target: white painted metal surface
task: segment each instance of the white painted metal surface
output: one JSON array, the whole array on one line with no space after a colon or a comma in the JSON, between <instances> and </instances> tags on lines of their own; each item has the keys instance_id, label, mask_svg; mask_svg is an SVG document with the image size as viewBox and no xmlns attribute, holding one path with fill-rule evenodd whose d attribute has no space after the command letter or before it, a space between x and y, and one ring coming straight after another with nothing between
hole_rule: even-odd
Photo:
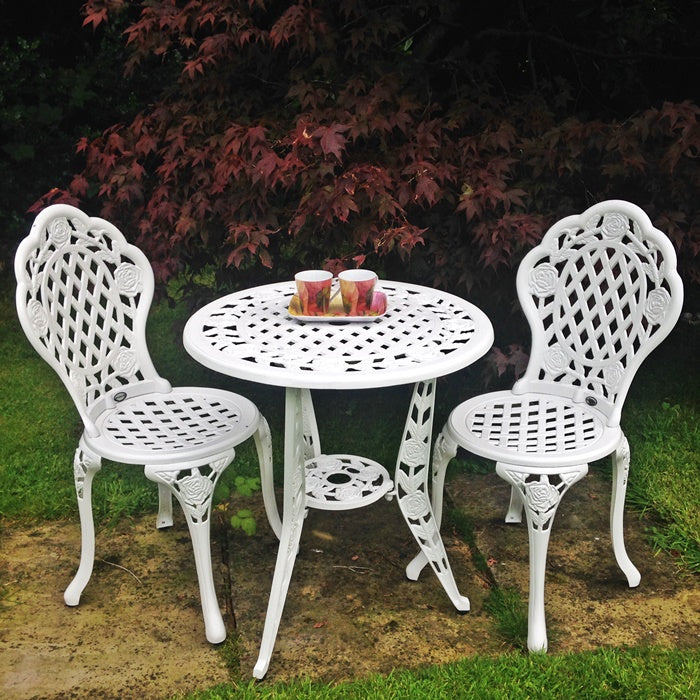
<instances>
[{"instance_id":1,"label":"white painted metal surface","mask_svg":"<svg viewBox=\"0 0 700 700\"><path fill-rule=\"evenodd\" d=\"M544 578L549 535L558 504L568 488L587 473L588 462L613 454L613 493L611 509L611 535L616 558L631 587L638 585L641 576L625 552L622 523L630 450L620 426L620 413L633 376L646 356L668 335L680 315L683 293L673 248L666 235L654 228L646 214L632 203L615 200L599 203L579 215L567 217L550 228L540 244L524 258L517 275L517 292L532 331L532 350L527 370L511 391L494 392L467 400L452 412L437 441L432 464L435 475L434 493L442 482L447 465L459 447L496 461L496 472L512 486L511 504L505 520L520 523L524 507L530 536L530 585L528 647L534 651L548 648L544 609ZM411 565L419 570L424 563L420 554Z\"/></svg>"},{"instance_id":2,"label":"white painted metal surface","mask_svg":"<svg viewBox=\"0 0 700 700\"><path fill-rule=\"evenodd\" d=\"M309 507L336 510L361 507L382 497L395 497L408 526L421 549L422 562L429 563L457 610L468 611L470 602L457 589L439 531L440 518L434 514L428 489L436 378L469 366L486 352L494 341L491 323L478 308L457 296L415 285L380 280L379 287L388 297L388 310L381 318L358 322L306 322L290 317L286 310L295 289L293 282L275 284L231 294L210 304L193 315L184 329L184 345L194 358L210 368L242 379L286 387L283 516L279 518L270 474L263 472L263 494L268 518L280 542L259 657L252 675L262 679L269 666L302 531L304 516ZM392 481L384 466L355 455L324 455L321 450L310 389L372 389L409 383L415 384ZM407 569L407 577L416 580L421 570Z\"/></svg>"},{"instance_id":3,"label":"white painted metal surface","mask_svg":"<svg viewBox=\"0 0 700 700\"><path fill-rule=\"evenodd\" d=\"M153 273L146 257L111 224L68 205L52 205L39 214L15 256L17 311L22 327L33 346L58 374L73 399L85 426L74 460L74 474L81 522L82 544L79 570L63 596L67 605L77 605L92 573L95 543L90 486L104 458L127 464L143 464L148 478L158 484L159 498L158 528L172 525L172 495L181 503L192 539L207 639L215 644L224 640L226 634L213 583L209 540L211 501L217 479L235 456L235 446L253 435L263 471L272 469L270 434L265 420L249 400L234 393L201 387L174 388L156 372L146 347L145 328L154 288Z\"/></svg>"},{"instance_id":4,"label":"white painted metal surface","mask_svg":"<svg viewBox=\"0 0 700 700\"><path fill-rule=\"evenodd\" d=\"M313 389L360 389L399 385L442 376L466 367L489 349L493 341L492 327L485 314L469 302L456 296L421 286L381 280L378 286L387 295L388 309L383 317L362 323L325 322L312 323L290 318L286 310L295 291L294 282L274 284L234 293L207 305L188 320L183 336L185 347L192 356L207 367L243 379L280 386Z\"/></svg>"}]
</instances>

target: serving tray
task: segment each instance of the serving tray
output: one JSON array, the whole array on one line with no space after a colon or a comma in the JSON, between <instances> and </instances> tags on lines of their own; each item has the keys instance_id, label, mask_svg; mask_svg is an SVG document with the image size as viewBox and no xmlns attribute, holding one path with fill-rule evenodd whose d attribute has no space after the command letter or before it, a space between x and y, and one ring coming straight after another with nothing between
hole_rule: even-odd
<instances>
[{"instance_id":1,"label":"serving tray","mask_svg":"<svg viewBox=\"0 0 700 700\"><path fill-rule=\"evenodd\" d=\"M380 291L375 291L372 300L371 310L361 315L350 315L345 313L340 294L335 295L331 300L327 314L311 315L305 315L302 313L300 300L296 294L291 298L287 311L289 316L299 321L312 322L343 322L357 322L366 323L380 318L387 312L387 299L386 294Z\"/></svg>"}]
</instances>

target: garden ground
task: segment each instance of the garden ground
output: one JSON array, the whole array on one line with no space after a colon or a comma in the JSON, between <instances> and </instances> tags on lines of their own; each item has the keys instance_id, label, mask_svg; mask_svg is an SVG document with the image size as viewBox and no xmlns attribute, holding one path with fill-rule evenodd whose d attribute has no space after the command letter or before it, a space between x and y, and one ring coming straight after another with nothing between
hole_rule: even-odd
<instances>
[{"instance_id":1,"label":"garden ground","mask_svg":"<svg viewBox=\"0 0 700 700\"><path fill-rule=\"evenodd\" d=\"M61 595L76 569L80 534L77 520L16 527L6 522L0 531L2 597L0 601L0 695L7 698L163 698L232 680L249 680L256 659L276 552L276 539L265 522L259 495L235 502L255 510L259 525L257 534L249 537L218 524L214 529L214 563L220 599L233 643L218 649L205 642L189 538L181 513L170 531L155 531L153 517L128 520L98 533L96 568L78 608L67 608ZM459 587L472 600L469 614L457 614L432 573L426 570L418 582L407 581L403 570L416 548L395 503L381 502L362 510L340 513L311 511L308 517L270 669L264 684L306 676L330 683L393 670L450 661L474 654L493 655L510 648L483 607L491 585L514 586L527 596L527 532L525 526L503 524L509 488L495 476L456 475L448 483L448 500L473 522L478 550L488 563L490 573L482 573L474 566L469 546L446 524L442 531ZM681 648L700 648L700 584L697 576L680 573L671 555L655 554L643 535L648 519L629 512L626 519L627 549L643 576L638 589L629 589L613 558L608 533L609 486L607 478L596 470L564 496L554 527L548 559L546 602L551 653L588 650L601 646L656 645Z\"/></svg>"}]
</instances>

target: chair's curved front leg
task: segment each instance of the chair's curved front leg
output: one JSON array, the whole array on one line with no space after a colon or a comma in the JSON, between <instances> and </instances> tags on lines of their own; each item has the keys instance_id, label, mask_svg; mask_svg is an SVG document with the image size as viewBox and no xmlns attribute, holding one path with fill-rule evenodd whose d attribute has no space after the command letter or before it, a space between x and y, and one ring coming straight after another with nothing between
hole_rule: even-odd
<instances>
[{"instance_id":1,"label":"chair's curved front leg","mask_svg":"<svg viewBox=\"0 0 700 700\"><path fill-rule=\"evenodd\" d=\"M81 530L81 554L78 570L64 593L64 602L70 606L78 606L81 595L90 578L94 564L95 542L95 536L91 498L92 483L94 476L101 468L101 458L86 447L81 437L79 446L76 450L74 458L74 479L79 511Z\"/></svg>"},{"instance_id":2,"label":"chair's curved front leg","mask_svg":"<svg viewBox=\"0 0 700 700\"><path fill-rule=\"evenodd\" d=\"M528 650L533 651L547 651L547 636L544 603L545 573L548 544L555 513L562 497L571 485L582 478L588 472L588 465L582 465L559 469L554 473L543 473L526 467L497 463L496 468L497 474L519 491L521 500L524 505L528 528L530 581L528 615Z\"/></svg>"},{"instance_id":3,"label":"chair's curved front leg","mask_svg":"<svg viewBox=\"0 0 700 700\"><path fill-rule=\"evenodd\" d=\"M630 587L637 587L641 580L641 574L629 558L625 548L623 524L625 498L630 462L630 451L628 442L624 435L612 457L613 473L612 495L610 513L610 520L611 536L614 554L617 562L627 579Z\"/></svg>"},{"instance_id":4,"label":"chair's curved front leg","mask_svg":"<svg viewBox=\"0 0 700 700\"><path fill-rule=\"evenodd\" d=\"M235 450L230 450L211 461L208 465L201 466L178 465L169 467L146 465L144 470L146 477L160 485L167 487L180 504L186 519L191 538L199 586L206 637L210 643L219 643L225 640L226 632L214 585L211 558L210 529L212 498L218 478L234 458Z\"/></svg>"}]
</instances>

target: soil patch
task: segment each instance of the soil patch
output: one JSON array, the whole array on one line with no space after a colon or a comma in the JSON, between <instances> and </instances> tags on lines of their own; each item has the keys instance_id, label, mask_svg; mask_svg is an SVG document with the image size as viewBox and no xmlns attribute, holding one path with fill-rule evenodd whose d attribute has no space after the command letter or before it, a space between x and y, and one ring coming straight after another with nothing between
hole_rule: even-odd
<instances>
[{"instance_id":1,"label":"soil patch","mask_svg":"<svg viewBox=\"0 0 700 700\"><path fill-rule=\"evenodd\" d=\"M259 496L234 505L254 508L260 528L252 538L223 527L215 527L213 550L215 575L227 626L240 657L228 668L223 652L205 641L189 535L181 513L170 531L156 531L153 517L122 522L116 529L98 533L96 568L78 608L65 607L61 594L75 572L79 549L78 523L51 523L31 528L16 528L6 523L0 533L2 556L0 615L0 696L10 698L163 698L250 676L257 657L278 541L266 525ZM403 570L417 549L395 503L383 501L367 508L346 512L309 512L270 668L264 683L307 677L332 682L458 659L474 653L495 654L506 648L484 608L489 584L473 565L470 550L456 533L443 528L443 536L459 587L471 600L471 612L458 615L431 571L425 571L418 582L407 581ZM644 523L635 515L627 516L627 549L643 576L639 588L629 589L613 558L608 532L609 486L605 479L593 473L565 495L554 525L548 562L546 604L551 653L624 645L652 644L700 647L700 588L697 577L679 574L671 557L654 554L643 535ZM448 483L449 500L474 522L478 545L499 585L516 587L527 597L527 527L503 524L509 489L497 476L457 476Z\"/></svg>"}]
</instances>

